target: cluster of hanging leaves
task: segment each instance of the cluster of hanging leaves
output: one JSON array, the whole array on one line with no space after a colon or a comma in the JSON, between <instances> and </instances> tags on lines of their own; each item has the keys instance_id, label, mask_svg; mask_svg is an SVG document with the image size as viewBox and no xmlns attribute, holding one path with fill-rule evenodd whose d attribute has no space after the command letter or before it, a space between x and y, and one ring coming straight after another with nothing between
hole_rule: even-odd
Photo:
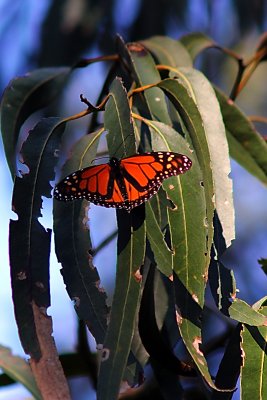
<instances>
[{"instance_id":1,"label":"cluster of hanging leaves","mask_svg":"<svg viewBox=\"0 0 267 400\"><path fill-rule=\"evenodd\" d=\"M73 147L60 173L61 177L88 165L97 157L100 137L106 132L107 152L109 156L123 157L146 151L173 151L188 155L193 164L189 173L166 180L158 193L151 200L128 213L117 209L117 265L114 295L111 308L107 307L107 298L94 263L87 217L90 207L85 199L62 204L55 200L53 206L55 249L68 295L73 301L79 319L83 321L95 338L100 355L97 394L99 400L117 400L122 381L133 387L141 386L130 391L158 391L157 385L144 383L144 367L150 363L163 398L178 398L198 387L210 398L231 399L241 370L242 398L264 398L267 392L266 376L266 297L251 306L236 297L234 274L221 263L221 256L234 238L234 215L229 154L263 183L267 183L267 144L234 102L255 67L266 58L266 40L262 40L249 64L229 50L221 48L210 39L200 34L183 36L179 41L164 37L153 37L137 43L125 44L121 38L117 38L117 55L78 62L73 68L50 68L40 69L12 81L5 91L1 106L1 127L6 157L14 182L12 207L18 218L10 221L10 261L14 307L21 342L30 361L41 395L46 398L56 393L61 398L70 398L67 387L62 384L63 375L51 333L51 321L45 312L50 305L49 264L51 232L40 223L43 196L50 198L60 151L64 143L64 129L72 120L93 114L89 131ZM29 133L17 155L22 125L34 112L50 104L66 85L73 70L104 60L113 62L96 107L81 98L88 105L84 112L67 118L51 117L40 120ZM228 96L212 85L202 73L193 67L194 60L202 51L212 46L238 61L239 73L229 100ZM217 346L224 346L224 353L214 375L209 374L208 356L213 351L211 343L204 342L205 321L214 324L221 314L231 328L226 338ZM38 390L29 376L15 370L21 365L4 349L0 365L8 375L22 382L38 397ZM208 282L217 310L208 310L205 304L205 293ZM56 371L54 380L43 372L48 355ZM27 167L27 172L18 171L18 156ZM184 379L190 379L191 385L183 386ZM119 397L127 399L127 391Z\"/></svg>"}]
</instances>

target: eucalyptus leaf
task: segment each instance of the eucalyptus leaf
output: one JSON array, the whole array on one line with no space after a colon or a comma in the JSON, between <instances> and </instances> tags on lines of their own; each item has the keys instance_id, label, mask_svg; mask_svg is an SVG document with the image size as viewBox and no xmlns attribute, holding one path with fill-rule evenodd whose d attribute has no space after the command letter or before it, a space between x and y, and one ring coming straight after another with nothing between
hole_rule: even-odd
<instances>
[{"instance_id":1,"label":"eucalyptus leaf","mask_svg":"<svg viewBox=\"0 0 267 400\"><path fill-rule=\"evenodd\" d=\"M267 357L266 353L267 333L267 326L261 326L257 327L244 325L242 333L242 341L243 363L241 370L241 379L240 384L242 400L248 400L252 398L263 400L267 397L267 382L266 378L267 372ZM266 316L267 314L267 307L263 307L260 312L262 314Z\"/></svg>"},{"instance_id":2,"label":"eucalyptus leaf","mask_svg":"<svg viewBox=\"0 0 267 400\"><path fill-rule=\"evenodd\" d=\"M159 83L161 78L151 54L141 43L131 43L126 46L122 41L120 41L119 50L120 55L125 61L132 72L137 85L141 87L147 85ZM167 124L171 124L171 123L164 95L160 89L153 87L144 92L145 102L149 113L151 117Z\"/></svg>"},{"instance_id":3,"label":"eucalyptus leaf","mask_svg":"<svg viewBox=\"0 0 267 400\"><path fill-rule=\"evenodd\" d=\"M100 278L91 256L92 248L90 238L90 233L88 223L88 202L85 200L78 200L71 202L61 202L54 200L53 216L54 220L55 248L58 259L62 266L61 272L63 276L67 291L74 304L75 309L80 319L85 321L89 329L95 338L96 342L102 344L106 333L108 314L109 310L106 303L106 294L100 283ZM90 166L96 154L97 148L103 129L84 136L74 145L70 157L63 166L61 174L62 178L68 174L84 167Z\"/></svg>"},{"instance_id":4,"label":"eucalyptus leaf","mask_svg":"<svg viewBox=\"0 0 267 400\"><path fill-rule=\"evenodd\" d=\"M5 90L1 103L1 129L6 156L12 177L17 173L16 162L16 148L20 129L25 120L34 112L50 104L62 89L72 69L64 66L59 68L46 68L38 69L23 76L13 79Z\"/></svg>"},{"instance_id":5,"label":"eucalyptus leaf","mask_svg":"<svg viewBox=\"0 0 267 400\"><path fill-rule=\"evenodd\" d=\"M179 68L180 76L184 76L194 95L199 112L201 116L208 144L215 192L215 206L222 228L222 233L226 243L226 247L230 246L231 242L235 237L235 233L232 180L228 177L231 171L228 144L224 125L219 104L213 89L210 83L202 73L194 69L186 68Z\"/></svg>"},{"instance_id":6,"label":"eucalyptus leaf","mask_svg":"<svg viewBox=\"0 0 267 400\"><path fill-rule=\"evenodd\" d=\"M179 40L187 50L191 56L192 60L196 60L194 59L204 50L211 47L217 47L216 43L214 41L204 34L200 32L195 32L197 33L190 33L183 36L182 36Z\"/></svg>"},{"instance_id":7,"label":"eucalyptus leaf","mask_svg":"<svg viewBox=\"0 0 267 400\"><path fill-rule=\"evenodd\" d=\"M40 307L46 308L50 306L49 271L49 264L51 231L44 228L38 220L41 216L42 196L51 197L51 187L50 183L55 177L54 169L57 161L57 155L61 137L66 123L59 118L48 118L40 121L30 133L22 148L23 161L30 170L21 177L16 177L14 187L12 203L13 209L18 214L18 220L10 220L10 233L9 242L12 288L15 314L22 344L26 353L30 354L37 360L40 356L40 349L35 326L32 304L34 302Z\"/></svg>"},{"instance_id":8,"label":"eucalyptus leaf","mask_svg":"<svg viewBox=\"0 0 267 400\"><path fill-rule=\"evenodd\" d=\"M209 257L213 236L214 196L213 178L211 169L210 154L206 134L203 125L203 121L195 102L189 94L183 83L175 79L165 79L157 85L162 88L171 101L177 109L189 133L193 148L203 174L203 183L206 201L206 210L207 240L207 259L206 272L209 264Z\"/></svg>"},{"instance_id":9,"label":"eucalyptus leaf","mask_svg":"<svg viewBox=\"0 0 267 400\"><path fill-rule=\"evenodd\" d=\"M216 89L216 93L220 106L226 129L230 152L230 155L242 166L249 172L262 182L262 183L267 184L267 144L251 123L234 102L228 99L226 95L218 89Z\"/></svg>"},{"instance_id":10,"label":"eucalyptus leaf","mask_svg":"<svg viewBox=\"0 0 267 400\"><path fill-rule=\"evenodd\" d=\"M140 269L144 261L145 243L144 204L139 207L135 208L129 213L124 210L117 210L118 232L117 266L115 290L113 298L109 324L103 347L99 375L99 383L97 391L98 398L102 400L116 400L119 392L131 347L135 327L136 315L138 307L141 290L141 279ZM135 146L133 131L130 115L130 111L125 90L120 79L116 79L112 85L110 91L111 100L105 110L104 123L105 128L108 132L108 141L109 153L112 155L117 154L125 156L131 155ZM116 148L119 142L123 146L123 150Z\"/></svg>"},{"instance_id":11,"label":"eucalyptus leaf","mask_svg":"<svg viewBox=\"0 0 267 400\"><path fill-rule=\"evenodd\" d=\"M162 64L166 66L177 67L192 67L192 61L190 56L188 52L181 42L165 36L153 36L140 42L152 53L158 64Z\"/></svg>"},{"instance_id":12,"label":"eucalyptus leaf","mask_svg":"<svg viewBox=\"0 0 267 400\"><path fill-rule=\"evenodd\" d=\"M264 316L263 314L257 311L246 303L246 302L240 299L236 298L233 302L229 310L230 317L240 322L245 323L251 326L267 326L267 315Z\"/></svg>"},{"instance_id":13,"label":"eucalyptus leaf","mask_svg":"<svg viewBox=\"0 0 267 400\"><path fill-rule=\"evenodd\" d=\"M5 347L0 345L0 367L6 374L17 382L20 382L24 387L28 389L30 393L34 396L34 399L39 400L43 399L37 386L29 365L23 358L13 355L9 349Z\"/></svg>"}]
</instances>

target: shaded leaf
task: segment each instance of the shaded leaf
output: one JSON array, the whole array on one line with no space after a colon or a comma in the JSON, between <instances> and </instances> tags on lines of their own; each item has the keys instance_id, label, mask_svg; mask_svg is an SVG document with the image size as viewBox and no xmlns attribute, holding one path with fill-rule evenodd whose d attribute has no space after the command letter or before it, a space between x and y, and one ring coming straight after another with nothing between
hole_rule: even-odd
<instances>
[{"instance_id":1,"label":"shaded leaf","mask_svg":"<svg viewBox=\"0 0 267 400\"><path fill-rule=\"evenodd\" d=\"M0 345L0 368L9 376L15 381L20 383L29 390L36 400L41 400L42 398L37 386L33 375L29 365L23 358L16 356L11 353L10 349Z\"/></svg>"},{"instance_id":2,"label":"shaded leaf","mask_svg":"<svg viewBox=\"0 0 267 400\"><path fill-rule=\"evenodd\" d=\"M241 111L236 104L229 100L220 90L216 89L216 94L219 101L226 129L230 152L230 155L242 166L249 172L256 177L263 183L267 184L267 144L243 113Z\"/></svg>"},{"instance_id":3,"label":"shaded leaf","mask_svg":"<svg viewBox=\"0 0 267 400\"><path fill-rule=\"evenodd\" d=\"M60 68L48 68L38 69L23 76L13 79L5 90L1 103L1 128L5 152L10 171L13 178L17 172L16 164L16 147L20 129L25 120L35 111L49 105L60 91L65 83L71 71L72 68L62 67Z\"/></svg>"},{"instance_id":4,"label":"shaded leaf","mask_svg":"<svg viewBox=\"0 0 267 400\"><path fill-rule=\"evenodd\" d=\"M235 279L233 273L233 271L227 268L218 260L214 259L211 264L209 271L209 282L212 294L218 309L222 311L225 315L229 316L228 310L231 305L230 299L235 297L236 293L235 292L236 288L235 287Z\"/></svg>"},{"instance_id":5,"label":"shaded leaf","mask_svg":"<svg viewBox=\"0 0 267 400\"><path fill-rule=\"evenodd\" d=\"M100 279L96 268L93 264L91 252L92 248L90 240L90 233L88 223L88 202L85 200L78 200L71 202L60 202L54 199L54 207L53 211L54 221L55 245L56 254L60 263L62 264L62 273L68 294L73 301L75 309L80 319L85 321L89 329L92 333L97 343L103 343L107 327L108 308L106 304L106 294L104 290L101 286ZM83 137L73 147L71 156L64 165L62 171L62 177L63 177L74 171L90 165L92 161L95 157L100 136L103 131L102 129Z\"/></svg>"},{"instance_id":6,"label":"shaded leaf","mask_svg":"<svg viewBox=\"0 0 267 400\"><path fill-rule=\"evenodd\" d=\"M242 400L254 399L264 400L267 395L267 382L266 378L267 372L267 356L266 352L267 334L267 326L261 327L245 326L243 327L242 338L243 364L241 371L241 379L240 383ZM267 307L263 307L260 311L260 313L267 315Z\"/></svg>"},{"instance_id":7,"label":"shaded leaf","mask_svg":"<svg viewBox=\"0 0 267 400\"><path fill-rule=\"evenodd\" d=\"M32 305L33 300L40 307L47 308L50 304L49 273L49 263L51 231L44 228L37 219L41 216L42 200L41 196L51 197L51 187L50 183L54 178L54 168L57 161L57 151L60 144L60 139L65 127L64 121L58 118L48 118L40 121L30 133L22 149L23 160L29 169L29 173L24 174L22 178L16 176L12 201L13 209L18 215L18 220L10 220L10 236L9 241L12 289L16 318L22 344L26 353L36 359L40 358L40 350L36 333Z\"/></svg>"},{"instance_id":8,"label":"shaded leaf","mask_svg":"<svg viewBox=\"0 0 267 400\"><path fill-rule=\"evenodd\" d=\"M258 260L258 261L261 266L261 267L265 274L267 274L267 260L266 258L262 258Z\"/></svg>"},{"instance_id":9,"label":"shaded leaf","mask_svg":"<svg viewBox=\"0 0 267 400\"><path fill-rule=\"evenodd\" d=\"M190 67L192 66L192 62L191 58L186 49L180 42L165 36L153 36L149 38L140 42L143 45L151 52L153 56L156 60L157 64L162 64L173 67L179 67L184 66Z\"/></svg>"},{"instance_id":10,"label":"shaded leaf","mask_svg":"<svg viewBox=\"0 0 267 400\"><path fill-rule=\"evenodd\" d=\"M145 204L146 210L146 217L147 231L147 235L151 248L153 252L157 267L162 273L168 277L171 277L173 272L173 267L172 252L168 247L164 239L164 235L161 230L159 225L153 212L150 202Z\"/></svg>"},{"instance_id":11,"label":"shaded leaf","mask_svg":"<svg viewBox=\"0 0 267 400\"><path fill-rule=\"evenodd\" d=\"M228 400L232 399L239 376L242 363L241 340L241 336L242 324L238 324L233 331L228 342L222 359L220 363L218 371L216 375L215 382L216 386L222 389L233 388L233 392L219 392L213 389L211 400Z\"/></svg>"},{"instance_id":12,"label":"shaded leaf","mask_svg":"<svg viewBox=\"0 0 267 400\"><path fill-rule=\"evenodd\" d=\"M263 326L263 325L267 326L267 316L260 313L247 304L247 303L240 299L235 299L232 304L229 310L230 317L240 322L253 326Z\"/></svg>"},{"instance_id":13,"label":"shaded leaf","mask_svg":"<svg viewBox=\"0 0 267 400\"><path fill-rule=\"evenodd\" d=\"M155 267L151 264L149 268L141 301L139 316L139 328L140 336L145 347L150 356L153 365L154 360L156 371L159 363L164 369L171 371L173 373L186 376L196 376L196 371L190 366L179 360L174 354L172 350L171 344L163 334L164 332L163 326L158 326L158 322L156 319L156 312L154 294L155 272Z\"/></svg>"}]
</instances>

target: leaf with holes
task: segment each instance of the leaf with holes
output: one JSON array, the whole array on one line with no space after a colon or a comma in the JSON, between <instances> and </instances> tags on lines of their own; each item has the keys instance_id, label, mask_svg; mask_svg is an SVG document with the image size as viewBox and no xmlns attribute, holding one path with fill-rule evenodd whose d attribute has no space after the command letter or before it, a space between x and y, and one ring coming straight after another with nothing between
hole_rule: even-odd
<instances>
[{"instance_id":1,"label":"leaf with holes","mask_svg":"<svg viewBox=\"0 0 267 400\"><path fill-rule=\"evenodd\" d=\"M64 66L60 68L48 68L38 69L23 76L13 79L5 91L1 103L1 129L6 156L11 173L13 177L16 173L16 148L20 129L25 120L36 111L50 104L62 89L72 69Z\"/></svg>"}]
</instances>

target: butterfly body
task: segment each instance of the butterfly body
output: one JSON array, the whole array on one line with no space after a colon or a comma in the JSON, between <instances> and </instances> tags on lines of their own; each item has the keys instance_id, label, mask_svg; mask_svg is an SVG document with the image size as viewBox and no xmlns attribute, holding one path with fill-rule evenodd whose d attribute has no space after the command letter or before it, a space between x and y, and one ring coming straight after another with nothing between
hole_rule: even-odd
<instances>
[{"instance_id":1,"label":"butterfly body","mask_svg":"<svg viewBox=\"0 0 267 400\"><path fill-rule=\"evenodd\" d=\"M97 205L108 207L122 208L128 211L146 201L158 192L163 180L175 175L179 175L189 170L193 162L186 156L181 154L170 152L150 152L152 153L137 154L120 160L114 157L110 159L109 163L92 166L79 170L66 177L55 186L54 196L57 200L64 201L69 201L81 198L85 198Z\"/></svg>"}]
</instances>

